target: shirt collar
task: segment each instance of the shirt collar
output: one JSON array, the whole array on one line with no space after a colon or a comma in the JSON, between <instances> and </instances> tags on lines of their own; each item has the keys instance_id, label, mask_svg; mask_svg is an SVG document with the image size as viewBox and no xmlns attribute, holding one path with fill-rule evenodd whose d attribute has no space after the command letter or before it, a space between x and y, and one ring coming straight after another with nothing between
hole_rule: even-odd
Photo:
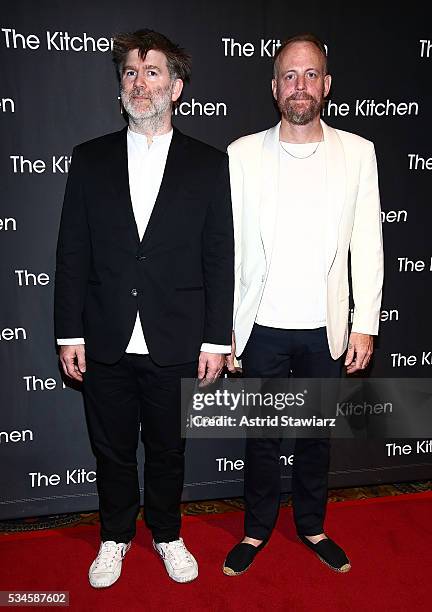
<instances>
[{"instance_id":1,"label":"shirt collar","mask_svg":"<svg viewBox=\"0 0 432 612\"><path fill-rule=\"evenodd\" d=\"M133 131L128 126L127 133L128 139L130 139L137 145L141 147L151 148L155 145L164 145L169 146L172 139L173 133L173 128L168 132L164 134L158 135L154 135L152 140L153 140L151 147L148 146L147 136Z\"/></svg>"}]
</instances>

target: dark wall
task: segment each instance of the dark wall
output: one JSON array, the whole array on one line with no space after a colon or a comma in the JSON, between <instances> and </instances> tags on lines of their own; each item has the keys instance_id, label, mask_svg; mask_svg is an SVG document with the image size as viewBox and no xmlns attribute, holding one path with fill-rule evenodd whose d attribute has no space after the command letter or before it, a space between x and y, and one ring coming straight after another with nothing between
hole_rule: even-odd
<instances>
[{"instance_id":1,"label":"dark wall","mask_svg":"<svg viewBox=\"0 0 432 612\"><path fill-rule=\"evenodd\" d=\"M280 0L265 1L174 2L152 3L136 0L83 2L34 2L19 0L2 9L0 20L1 79L0 84L1 261L0 352L1 357L0 460L0 519L97 508L94 478L94 463L87 437L81 392L62 383L53 336L52 303L56 238L69 159L73 145L124 126L117 100L118 91L108 45L112 33L148 26L161 31L190 51L193 57L193 78L174 121L181 130L220 148L244 134L265 129L278 121L270 91L273 44L301 31L313 31L327 43L333 86L324 119L332 126L355 132L375 142L379 166L385 246L385 280L381 331L370 375L384 377L428 377L431 366L430 287L431 270L430 223L430 186L432 165L430 73L432 62L429 16L419 2L402 11L390 5L359 9L346 2L287 3ZM412 453L390 453L387 440L340 440L333 443L330 485L345 486L431 477L431 459L411 439ZM194 440L188 446L185 500L241 495L243 442ZM284 490L290 491L291 447L287 441L282 456ZM87 35L87 49L77 50Z\"/></svg>"}]
</instances>

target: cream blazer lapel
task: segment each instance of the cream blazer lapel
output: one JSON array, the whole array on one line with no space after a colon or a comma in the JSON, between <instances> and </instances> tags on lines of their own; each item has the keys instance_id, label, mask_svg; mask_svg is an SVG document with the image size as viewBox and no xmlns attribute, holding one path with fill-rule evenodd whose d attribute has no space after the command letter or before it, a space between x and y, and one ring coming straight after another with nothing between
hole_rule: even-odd
<instances>
[{"instance_id":1,"label":"cream blazer lapel","mask_svg":"<svg viewBox=\"0 0 432 612\"><path fill-rule=\"evenodd\" d=\"M276 226L277 218L279 182L279 133L280 123L266 131L262 147L261 174L260 200L259 207L259 222L262 242L266 259L266 269L268 274L274 242L274 235Z\"/></svg>"},{"instance_id":2,"label":"cream blazer lapel","mask_svg":"<svg viewBox=\"0 0 432 612\"><path fill-rule=\"evenodd\" d=\"M346 183L347 179L346 164L344 150L342 143L335 129L332 128L321 121L323 131L326 169L326 199L325 204L327 208L326 223L326 270L328 274L337 252L339 227L346 196Z\"/></svg>"}]
</instances>

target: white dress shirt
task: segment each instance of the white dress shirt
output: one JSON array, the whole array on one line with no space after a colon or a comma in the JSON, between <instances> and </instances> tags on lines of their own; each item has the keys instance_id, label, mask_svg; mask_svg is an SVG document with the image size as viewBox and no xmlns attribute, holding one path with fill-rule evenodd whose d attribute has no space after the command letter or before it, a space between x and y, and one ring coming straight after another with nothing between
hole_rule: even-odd
<instances>
[{"instance_id":1,"label":"white dress shirt","mask_svg":"<svg viewBox=\"0 0 432 612\"><path fill-rule=\"evenodd\" d=\"M256 319L257 323L264 326L285 329L311 329L326 326L326 302L325 235L326 201L323 195L325 191L325 167L324 148L321 143L294 144L282 142L280 149L280 163L277 219L274 237L274 243L268 276Z\"/></svg>"},{"instance_id":2,"label":"white dress shirt","mask_svg":"<svg viewBox=\"0 0 432 612\"><path fill-rule=\"evenodd\" d=\"M154 136L151 145L148 144L147 136L132 131L128 128L127 139L129 186L134 215L140 240L142 239L152 212L161 184L169 148L174 130L159 136ZM134 328L128 345L126 349L126 353L149 354L138 312L137 313Z\"/></svg>"},{"instance_id":3,"label":"white dress shirt","mask_svg":"<svg viewBox=\"0 0 432 612\"><path fill-rule=\"evenodd\" d=\"M142 239L148 224L160 187L165 169L166 161L173 134L172 128L168 133L152 137L152 144L148 144L147 136L128 129L127 134L127 144L129 187L133 210L140 240ZM149 353L138 311L130 340L126 349L126 353L143 354ZM216 353L230 353L231 349L230 345L217 345L209 343L202 343L201 351ZM57 345L73 345L86 343L84 338L74 338L70 339L57 339Z\"/></svg>"}]
</instances>

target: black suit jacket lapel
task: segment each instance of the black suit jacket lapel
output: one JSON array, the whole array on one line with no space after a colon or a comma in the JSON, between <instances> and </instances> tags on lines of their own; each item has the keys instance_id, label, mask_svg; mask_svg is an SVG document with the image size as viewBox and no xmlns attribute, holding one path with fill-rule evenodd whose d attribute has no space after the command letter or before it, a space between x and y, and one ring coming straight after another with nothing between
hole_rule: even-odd
<instances>
[{"instance_id":1,"label":"black suit jacket lapel","mask_svg":"<svg viewBox=\"0 0 432 612\"><path fill-rule=\"evenodd\" d=\"M118 204L123 210L124 216L130 229L130 237L137 246L139 243L139 234L134 215L130 192L128 165L127 140L127 126L117 133L118 138L115 140L113 149L109 151L110 158L109 163L109 174L114 182L117 194Z\"/></svg>"},{"instance_id":2,"label":"black suit jacket lapel","mask_svg":"<svg viewBox=\"0 0 432 612\"><path fill-rule=\"evenodd\" d=\"M187 156L186 152L187 144L187 138L175 128L174 129L161 184L147 227L142 240L142 246L146 245L155 231L162 226L162 223L170 204L178 200L177 196L181 183L187 168Z\"/></svg>"},{"instance_id":3,"label":"black suit jacket lapel","mask_svg":"<svg viewBox=\"0 0 432 612\"><path fill-rule=\"evenodd\" d=\"M146 244L155 230L161 225L170 203L176 199L180 184L187 167L187 157L186 152L187 138L175 128L173 134L168 153L166 163L160 188L146 229L141 244ZM130 229L130 236L137 247L140 243L139 234L133 210L130 192L128 165L127 138L127 127L117 133L113 148L109 150L108 173L115 185L119 205L123 210L127 224Z\"/></svg>"}]
</instances>

